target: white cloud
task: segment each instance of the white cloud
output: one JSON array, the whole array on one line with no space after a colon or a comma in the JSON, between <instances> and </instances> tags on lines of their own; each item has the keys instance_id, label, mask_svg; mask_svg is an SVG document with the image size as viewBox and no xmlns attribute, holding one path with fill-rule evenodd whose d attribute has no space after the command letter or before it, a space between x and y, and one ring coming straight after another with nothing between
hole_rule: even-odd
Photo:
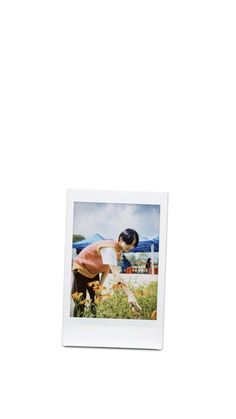
<instances>
[{"instance_id":1,"label":"white cloud","mask_svg":"<svg viewBox=\"0 0 236 419\"><path fill-rule=\"evenodd\" d=\"M136 204L138 205L125 204L75 203L74 218L74 234L81 234L87 237L92 235L98 233L107 238L117 238L120 232L127 228L133 228L142 236L146 236L151 238L159 234L159 206Z\"/></svg>"}]
</instances>

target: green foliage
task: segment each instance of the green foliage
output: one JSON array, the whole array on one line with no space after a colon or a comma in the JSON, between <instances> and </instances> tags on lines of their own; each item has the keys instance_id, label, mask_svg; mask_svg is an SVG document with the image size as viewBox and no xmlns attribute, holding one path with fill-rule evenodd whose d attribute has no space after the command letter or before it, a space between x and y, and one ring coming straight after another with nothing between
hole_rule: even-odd
<instances>
[{"instance_id":1,"label":"green foliage","mask_svg":"<svg viewBox=\"0 0 236 419\"><path fill-rule=\"evenodd\" d=\"M150 320L153 311L157 309L157 281L154 281L147 285L142 285L138 287L130 287L142 309L141 312L134 310L133 311L128 302L127 298L122 290L115 290L114 293L110 297L103 300L96 305L97 309L96 318L110 318L117 319L115 318L126 319L143 319ZM85 317L93 317L88 305L85 309L84 314Z\"/></svg>"},{"instance_id":2,"label":"green foliage","mask_svg":"<svg viewBox=\"0 0 236 419\"><path fill-rule=\"evenodd\" d=\"M127 254L126 257L130 263L132 267L133 264L134 266L136 262L136 258L135 255L130 253L131 254Z\"/></svg>"},{"instance_id":3,"label":"green foliage","mask_svg":"<svg viewBox=\"0 0 236 419\"><path fill-rule=\"evenodd\" d=\"M81 241L85 239L85 237L81 235L73 235L73 243L78 242L76 241Z\"/></svg>"}]
</instances>

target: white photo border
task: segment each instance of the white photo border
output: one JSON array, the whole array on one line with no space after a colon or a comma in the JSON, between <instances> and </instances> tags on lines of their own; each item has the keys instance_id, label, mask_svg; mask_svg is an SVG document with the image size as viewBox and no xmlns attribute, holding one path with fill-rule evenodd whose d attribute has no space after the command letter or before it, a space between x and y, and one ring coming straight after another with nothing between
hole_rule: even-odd
<instances>
[{"instance_id":1,"label":"white photo border","mask_svg":"<svg viewBox=\"0 0 236 419\"><path fill-rule=\"evenodd\" d=\"M167 224L168 200L168 193L164 192L143 192L92 190L77 190L69 189L67 195L66 237L65 244L65 259L63 307L62 344L64 346L126 348L153 349L163 350L164 314L165 284L166 258ZM159 246L158 287L158 313L157 320L116 319L88 318L75 318L70 316L71 270L74 205L75 202L107 203L160 205L160 223Z\"/></svg>"}]
</instances>

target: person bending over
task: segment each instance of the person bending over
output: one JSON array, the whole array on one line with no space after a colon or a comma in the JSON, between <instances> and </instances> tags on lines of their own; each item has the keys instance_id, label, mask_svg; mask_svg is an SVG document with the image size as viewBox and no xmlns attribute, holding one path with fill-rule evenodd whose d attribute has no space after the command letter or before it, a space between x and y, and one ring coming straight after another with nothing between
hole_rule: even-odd
<instances>
[{"instance_id":1,"label":"person bending over","mask_svg":"<svg viewBox=\"0 0 236 419\"><path fill-rule=\"evenodd\" d=\"M123 290L128 299L129 304L134 308L138 310L142 310L130 288L125 283L120 274L120 268L118 267L118 263L123 253L130 251L138 245L139 241L138 233L134 229L127 228L119 234L118 240L104 240L93 243L85 247L76 257L73 263L73 283L71 293L72 298L76 303L76 295L80 295L85 301L86 297L86 292L88 289L91 301L91 310L94 317L96 317L95 290L90 284L92 282L99 281L99 286L102 286L110 271L110 269L116 282L121 284ZM84 313L84 304L75 304L74 317L82 317ZM102 274L100 279L99 273Z\"/></svg>"}]
</instances>

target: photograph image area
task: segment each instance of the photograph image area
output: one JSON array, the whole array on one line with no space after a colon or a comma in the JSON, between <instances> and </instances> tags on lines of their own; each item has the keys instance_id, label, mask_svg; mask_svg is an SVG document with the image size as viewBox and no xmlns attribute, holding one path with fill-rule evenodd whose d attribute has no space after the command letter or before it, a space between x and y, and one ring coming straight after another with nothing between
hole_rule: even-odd
<instances>
[{"instance_id":1,"label":"photograph image area","mask_svg":"<svg viewBox=\"0 0 236 419\"><path fill-rule=\"evenodd\" d=\"M71 270L71 291L70 316L73 317L156 320L158 316L158 280L159 246L160 205L95 203L75 202L74 205Z\"/></svg>"}]
</instances>

